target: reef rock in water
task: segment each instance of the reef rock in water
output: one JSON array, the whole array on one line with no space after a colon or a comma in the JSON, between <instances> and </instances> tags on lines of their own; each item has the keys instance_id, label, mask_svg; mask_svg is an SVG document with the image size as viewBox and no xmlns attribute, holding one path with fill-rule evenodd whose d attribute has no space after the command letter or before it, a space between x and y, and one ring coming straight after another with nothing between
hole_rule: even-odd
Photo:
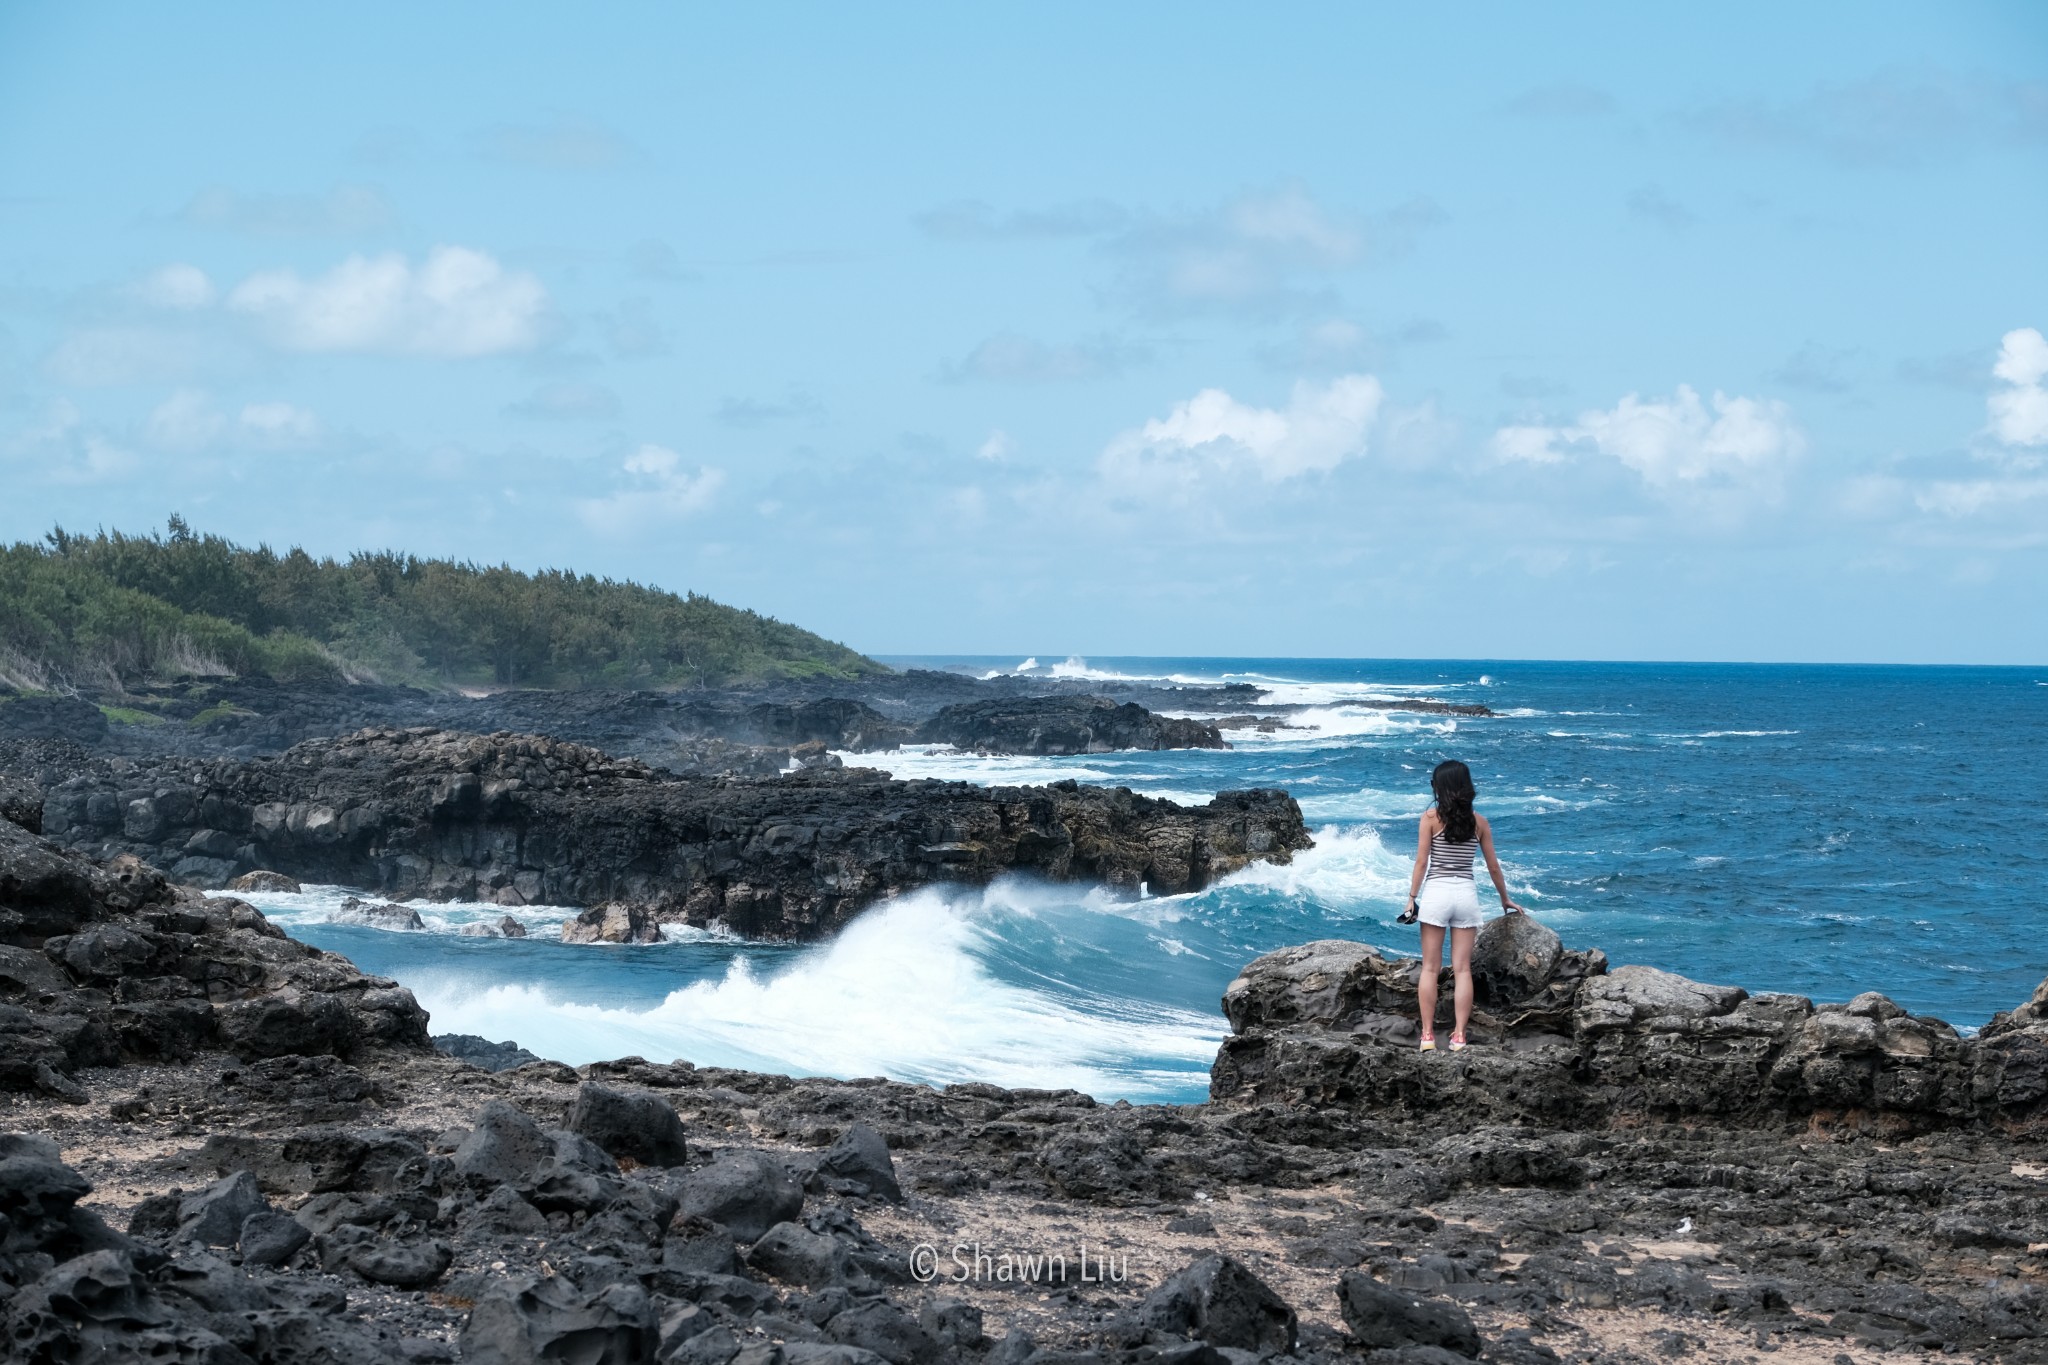
<instances>
[{"instance_id":1,"label":"reef rock in water","mask_svg":"<svg viewBox=\"0 0 2048 1365\"><path fill-rule=\"evenodd\" d=\"M1120 704L1101 697L1044 696L980 700L947 706L920 726L915 737L924 743L942 743L983 753L1035 755L1097 754L1121 750L1154 750L1195 748L1228 749L1216 725L1196 720L1164 717L1130 701Z\"/></svg>"}]
</instances>

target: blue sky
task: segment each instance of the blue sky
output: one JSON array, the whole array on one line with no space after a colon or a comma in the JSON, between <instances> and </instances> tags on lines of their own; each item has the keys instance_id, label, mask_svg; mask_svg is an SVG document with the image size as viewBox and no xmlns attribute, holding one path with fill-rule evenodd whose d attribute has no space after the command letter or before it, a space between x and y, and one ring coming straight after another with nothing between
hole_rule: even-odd
<instances>
[{"instance_id":1,"label":"blue sky","mask_svg":"<svg viewBox=\"0 0 2048 1365\"><path fill-rule=\"evenodd\" d=\"M2048 662L2048 9L2039 5L1123 6L193 6L0 4L0 537L186 518L205 530L333 554L373 546L631 577L776 613L873 652Z\"/></svg>"}]
</instances>

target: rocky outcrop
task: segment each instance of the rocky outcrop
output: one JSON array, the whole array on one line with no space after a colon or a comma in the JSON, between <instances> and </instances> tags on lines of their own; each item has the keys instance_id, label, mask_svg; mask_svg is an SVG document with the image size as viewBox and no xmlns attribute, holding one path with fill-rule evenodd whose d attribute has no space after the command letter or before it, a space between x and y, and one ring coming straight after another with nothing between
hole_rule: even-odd
<instances>
[{"instance_id":1,"label":"rocky outcrop","mask_svg":"<svg viewBox=\"0 0 2048 1365\"><path fill-rule=\"evenodd\" d=\"M110 732L106 714L95 704L75 696L41 695L7 695L0 692L0 740L19 741L64 741L90 746L103 742Z\"/></svg>"},{"instance_id":2,"label":"rocky outcrop","mask_svg":"<svg viewBox=\"0 0 2048 1365\"><path fill-rule=\"evenodd\" d=\"M580 905L628 902L666 920L722 924L754 937L807 938L830 932L873 901L933 883L983 883L1008 872L1164 894L1194 890L1257 859L1283 861L1310 844L1297 804L1282 791L1225 792L1199 808L1068 782L1041 788L990 788L930 781L897 782L869 770L813 770L771 779L689 779L574 744L523 735L479 736L415 728L304 743L270 760L99 760L71 773L53 769L42 811L48 836L101 858L134 853L180 880L217 886L254 867L313 881L372 888L389 897Z\"/></svg>"},{"instance_id":3,"label":"rocky outcrop","mask_svg":"<svg viewBox=\"0 0 2048 1365\"><path fill-rule=\"evenodd\" d=\"M640 906L614 902L588 909L562 925L561 942L569 943L647 944L661 942L659 922Z\"/></svg>"},{"instance_id":4,"label":"rocky outcrop","mask_svg":"<svg viewBox=\"0 0 2048 1365\"><path fill-rule=\"evenodd\" d=\"M1622 1107L1583 1127L1537 1122L1482 1093L1518 1083L1509 1070L1477 1074L1424 1110L1312 1088L1198 1106L1103 1104L1075 1091L795 1078L629 1057L574 1069L478 1038L444 1038L445 1056L408 1046L248 1061L220 1052L77 1072L93 1103L78 1107L49 1092L1 1095L0 1179L0 1333L12 1359L317 1362L545 1360L933 1365L937 1362L1486 1362L1861 1357L1902 1347L1978 1359L2039 1360L2048 1341L2038 1231L2048 1198L2048 1142L2021 1109L1915 1140L1891 1114L1675 1115ZM1567 951L1530 920L1486 939L1486 1011L1503 1040L1430 1063L1445 1072L1513 1054L1537 1027L1511 1011L1577 1018L1582 1009L1646 1037L1737 1015L1757 998ZM1323 1036L1344 1048L1401 1018L1401 978L1347 944L1317 944L1260 959L1228 1001L1241 1037ZM125 869L90 869L32 841L6 860L0 900L25 923L82 903L120 922ZM2048 1017L2048 986L1984 1031L1988 1041L2033 1039ZM1867 997L1852 1018L1902 1023Z\"/></svg>"},{"instance_id":5,"label":"rocky outcrop","mask_svg":"<svg viewBox=\"0 0 2048 1365\"><path fill-rule=\"evenodd\" d=\"M1455 1057L1417 1052L1416 961L1386 958L1367 945L1330 939L1268 953L1245 968L1222 999L1232 1029L1212 1072L1211 1094L1217 1101L1330 1105L1571 1126L1604 1125L1629 1115L1773 1122L1802 1115L1857 1113L1905 1130L1975 1123L2040 1124L2048 1120L2048 982L2027 1005L1999 1017L1972 1040L1940 1020L1914 1016L1876 992L1839 1005L1705 984L1641 965L1608 969L1604 954L1565 950L1552 932L1529 916L1503 916L1483 928L1473 960L1477 1003L1470 1032L1477 1046ZM1450 1010L1447 972L1437 1032L1444 1035Z\"/></svg>"},{"instance_id":6,"label":"rocky outcrop","mask_svg":"<svg viewBox=\"0 0 2048 1365\"><path fill-rule=\"evenodd\" d=\"M1133 702L1118 703L1102 697L1047 696L982 700L947 706L917 728L918 742L948 744L961 749L987 753L1033 755L1075 755L1117 751L1197 748L1228 749L1216 726L1199 721L1160 716Z\"/></svg>"},{"instance_id":7,"label":"rocky outcrop","mask_svg":"<svg viewBox=\"0 0 2048 1365\"><path fill-rule=\"evenodd\" d=\"M226 1051L248 1061L316 1057L350 1058L377 1048L426 1048L426 1016L408 992L388 979L364 975L342 958L290 940L247 903L170 885L161 872L129 856L98 866L58 848L10 821L0 821L0 1090L37 1091L82 1103L86 1095L73 1078L80 1069L133 1062L176 1064L208 1051Z\"/></svg>"}]
</instances>

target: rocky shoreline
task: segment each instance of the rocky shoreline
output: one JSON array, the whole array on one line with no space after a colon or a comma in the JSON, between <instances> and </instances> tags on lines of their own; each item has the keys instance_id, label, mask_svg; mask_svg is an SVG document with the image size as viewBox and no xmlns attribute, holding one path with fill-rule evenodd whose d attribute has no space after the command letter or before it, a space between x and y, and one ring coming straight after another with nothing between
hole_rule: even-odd
<instances>
[{"instance_id":1,"label":"rocky shoreline","mask_svg":"<svg viewBox=\"0 0 2048 1365\"><path fill-rule=\"evenodd\" d=\"M1258 858L1282 862L1311 843L1297 805L1284 791L1223 792L1199 808L1066 781L1034 789L891 779L867 769L818 769L769 778L691 778L546 736L417 730L369 730L342 739L308 741L270 759L94 759L58 743L15 752L16 780L41 783L40 830L54 840L102 859L129 854L192 884L216 887L257 868L401 897L594 907L619 901L651 918L722 927L749 937L803 939L830 933L874 901L936 883L983 884L1006 872L1104 885L1133 895L1194 891Z\"/></svg>"},{"instance_id":2,"label":"rocky shoreline","mask_svg":"<svg viewBox=\"0 0 2048 1365\"><path fill-rule=\"evenodd\" d=\"M0 821L0 1132L0 1310L12 1359L321 1362L1033 1362L1868 1360L1903 1352L2018 1362L2048 1360L2047 986L1971 1040L1868 996L1831 1008L1703 985L1565 949L1532 921L1497 920L1484 948L1481 1044L1457 1056L1413 1051L1413 967L1337 942L1287 949L1250 964L1223 1001L1232 1028L1207 1105L1104 1105L1077 1093L790 1078L631 1058L574 1069L470 1039L437 1053L408 991L283 936L250 906L178 887L133 857L98 865Z\"/></svg>"},{"instance_id":3,"label":"rocky shoreline","mask_svg":"<svg viewBox=\"0 0 2048 1365\"><path fill-rule=\"evenodd\" d=\"M1249 726L1277 726L1309 707L1268 703L1253 685L1173 686L1131 681L972 676L916 669L886 677L702 691L510 690L475 696L375 684L284 684L262 679L180 679L129 694L19 695L0 689L0 742L65 741L93 753L147 761L170 757L263 757L309 740L334 738L368 728L439 728L474 733L543 733L684 774L772 776L825 750L884 753L905 743L953 744L987 753L1060 754L1189 747L1227 747L1215 721L1181 719L1158 711L1198 713ZM1492 714L1484 706L1419 699L1346 703L1364 708L1476 717Z\"/></svg>"}]
</instances>

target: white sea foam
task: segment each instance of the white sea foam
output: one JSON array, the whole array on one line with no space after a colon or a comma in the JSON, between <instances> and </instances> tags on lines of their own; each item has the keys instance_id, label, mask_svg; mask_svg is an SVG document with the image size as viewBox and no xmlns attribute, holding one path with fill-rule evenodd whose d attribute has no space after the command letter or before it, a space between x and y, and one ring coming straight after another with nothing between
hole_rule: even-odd
<instances>
[{"instance_id":1,"label":"white sea foam","mask_svg":"<svg viewBox=\"0 0 2048 1365\"><path fill-rule=\"evenodd\" d=\"M1282 717L1285 728L1268 731L1244 729L1227 732L1227 737L1236 747L1324 747L1363 737L1396 736L1422 733L1453 734L1458 729L1458 719L1378 709L1330 705L1297 712Z\"/></svg>"},{"instance_id":2,"label":"white sea foam","mask_svg":"<svg viewBox=\"0 0 2048 1365\"><path fill-rule=\"evenodd\" d=\"M934 1083L981 1080L1008 1086L1073 1087L1107 1098L1182 1095L1199 1086L1224 1032L1218 1017L1069 987L1036 991L996 978L980 953L1004 917L1031 914L1032 888L1003 884L983 892L924 890L865 912L831 941L799 954L788 966L763 970L746 957L735 958L722 979L686 985L647 1009L564 1000L543 985L483 985L449 974L423 973L407 981L433 1016L436 1030L517 1039L536 1053L575 1064L630 1053L662 1059L836 1076L882 1075Z\"/></svg>"},{"instance_id":3,"label":"white sea foam","mask_svg":"<svg viewBox=\"0 0 2048 1365\"><path fill-rule=\"evenodd\" d=\"M1057 756L986 755L960 751L946 745L906 745L897 750L879 753L842 752L838 755L846 765L878 769L900 779L927 778L990 785L1039 785L1062 780L1096 783L1129 783L1138 774L1118 774L1088 764L1084 758Z\"/></svg>"},{"instance_id":4,"label":"white sea foam","mask_svg":"<svg viewBox=\"0 0 2048 1365\"><path fill-rule=\"evenodd\" d=\"M1416 819L1431 802L1426 784L1418 784L1415 789L1395 791L1371 788L1296 796L1306 820L1331 822L1379 822ZM1483 814L1545 814L1584 809L1601 803L1599 798L1587 796L1561 797L1541 792L1503 792L1490 789L1482 793L1478 804Z\"/></svg>"},{"instance_id":5,"label":"white sea foam","mask_svg":"<svg viewBox=\"0 0 2048 1365\"><path fill-rule=\"evenodd\" d=\"M1398 907L1412 871L1412 855L1388 848L1374 829L1329 825L1315 831L1315 847L1296 853L1288 864L1255 862L1221 880L1216 888L1256 887L1311 900L1340 914L1355 915L1390 906Z\"/></svg>"},{"instance_id":6,"label":"white sea foam","mask_svg":"<svg viewBox=\"0 0 2048 1365\"><path fill-rule=\"evenodd\" d=\"M460 934L465 926L480 924L495 925L508 916L522 925L531 937L558 938L563 923L581 913L580 907L541 905L508 907L491 903L407 901L401 904L419 914L424 930L399 929L350 916L342 910L344 902L353 897L374 904L392 903L379 893L336 885L305 884L300 892L215 892L210 894L243 900L263 911L265 915L287 931L300 926L337 923L398 933Z\"/></svg>"}]
</instances>

